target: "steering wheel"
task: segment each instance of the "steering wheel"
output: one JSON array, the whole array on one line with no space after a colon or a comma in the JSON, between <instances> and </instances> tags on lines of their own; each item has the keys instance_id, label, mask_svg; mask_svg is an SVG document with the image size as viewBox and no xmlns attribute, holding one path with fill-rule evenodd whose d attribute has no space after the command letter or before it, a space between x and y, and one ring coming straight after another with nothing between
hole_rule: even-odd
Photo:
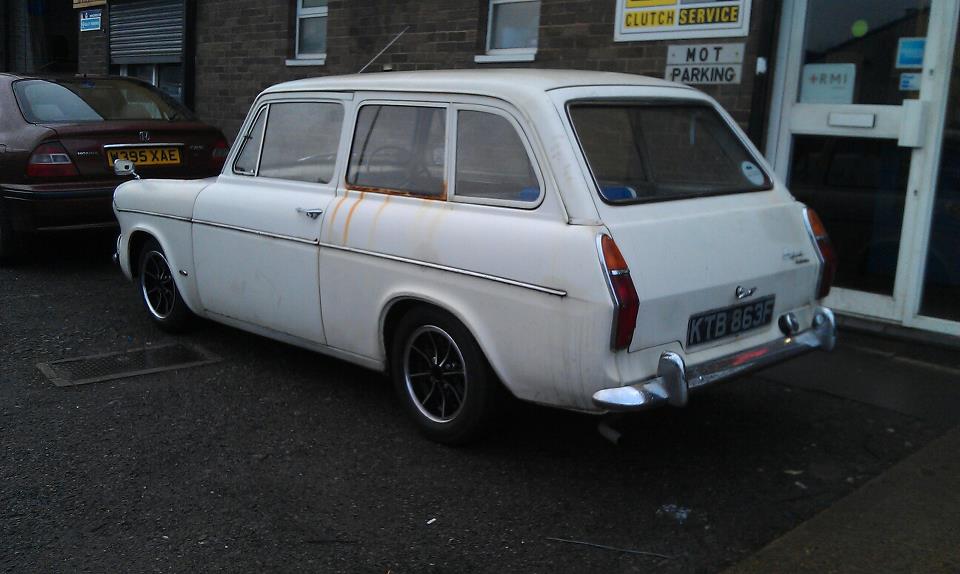
<instances>
[{"instance_id":1,"label":"steering wheel","mask_svg":"<svg viewBox=\"0 0 960 574\"><path fill-rule=\"evenodd\" d=\"M385 174L377 174L372 177L383 187L394 189L406 189L413 179L423 174L429 174L426 166L420 161L415 161L415 155L407 148L395 145L385 145L379 147L366 156L365 162L367 170L372 166L386 166L398 168Z\"/></svg>"}]
</instances>

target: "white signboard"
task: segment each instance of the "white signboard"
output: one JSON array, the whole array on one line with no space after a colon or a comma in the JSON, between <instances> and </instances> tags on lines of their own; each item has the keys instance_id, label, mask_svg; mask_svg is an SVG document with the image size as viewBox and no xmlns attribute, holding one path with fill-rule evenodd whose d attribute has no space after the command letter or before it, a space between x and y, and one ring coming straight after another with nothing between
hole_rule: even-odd
<instances>
[{"instance_id":1,"label":"white signboard","mask_svg":"<svg viewBox=\"0 0 960 574\"><path fill-rule=\"evenodd\" d=\"M633 41L722 37L739 37L748 35L752 0L616 0L615 41Z\"/></svg>"},{"instance_id":2,"label":"white signboard","mask_svg":"<svg viewBox=\"0 0 960 574\"><path fill-rule=\"evenodd\" d=\"M745 44L707 44L705 45L670 45L668 49L665 76L667 80L689 84L740 84Z\"/></svg>"},{"instance_id":3,"label":"white signboard","mask_svg":"<svg viewBox=\"0 0 960 574\"><path fill-rule=\"evenodd\" d=\"M852 104L856 79L856 64L808 64L803 67L801 80L800 103L832 104Z\"/></svg>"}]
</instances>

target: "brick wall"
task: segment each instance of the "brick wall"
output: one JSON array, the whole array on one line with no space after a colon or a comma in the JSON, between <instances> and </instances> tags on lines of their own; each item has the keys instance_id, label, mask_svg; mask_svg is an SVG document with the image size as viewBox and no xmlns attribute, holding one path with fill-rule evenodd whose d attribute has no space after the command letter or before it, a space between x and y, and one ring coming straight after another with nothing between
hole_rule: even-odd
<instances>
[{"instance_id":1,"label":"brick wall","mask_svg":"<svg viewBox=\"0 0 960 574\"><path fill-rule=\"evenodd\" d=\"M108 32L109 24L109 10L107 5L97 7L102 9L101 29L97 31L86 31L78 33L78 57L77 72L81 74L109 74ZM74 26L79 27L79 10L74 10Z\"/></svg>"},{"instance_id":2,"label":"brick wall","mask_svg":"<svg viewBox=\"0 0 960 574\"><path fill-rule=\"evenodd\" d=\"M370 70L380 70L385 63L397 70L494 67L568 68L615 71L663 77L668 44L747 42L741 85L701 86L745 125L749 118L755 78L754 70L764 12L771 9L776 0L754 0L750 37L652 42L613 42L615 6L614 0L543 0L538 54L535 62L515 64L474 64L474 56L484 52L487 6L486 0L329 0L327 62L322 66L287 66L284 61L293 55L295 0L204 0L196 3L195 109L201 118L223 129L228 138L234 138L251 102L261 90L277 82L306 77L356 72L408 24L410 29ZM94 57L84 51L90 32L81 34L81 69L96 61L106 66L106 42Z\"/></svg>"}]
</instances>

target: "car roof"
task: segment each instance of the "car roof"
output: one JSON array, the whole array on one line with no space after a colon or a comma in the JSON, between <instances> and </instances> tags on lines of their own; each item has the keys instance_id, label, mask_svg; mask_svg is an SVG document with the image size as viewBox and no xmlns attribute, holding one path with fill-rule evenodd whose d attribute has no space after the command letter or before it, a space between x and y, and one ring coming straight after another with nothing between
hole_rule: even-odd
<instances>
[{"instance_id":1,"label":"car roof","mask_svg":"<svg viewBox=\"0 0 960 574\"><path fill-rule=\"evenodd\" d=\"M542 93L551 90L570 87L615 85L679 87L691 89L687 86L651 77L621 73L572 70L517 69L443 70L371 73L311 78L280 83L266 89L263 94L299 91L388 91L481 94L510 100Z\"/></svg>"}]
</instances>

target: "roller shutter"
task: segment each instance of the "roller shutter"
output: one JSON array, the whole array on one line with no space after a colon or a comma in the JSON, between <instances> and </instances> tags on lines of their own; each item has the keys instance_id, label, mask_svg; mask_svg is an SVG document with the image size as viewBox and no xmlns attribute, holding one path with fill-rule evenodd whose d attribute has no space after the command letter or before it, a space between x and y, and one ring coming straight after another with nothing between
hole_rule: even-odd
<instances>
[{"instance_id":1,"label":"roller shutter","mask_svg":"<svg viewBox=\"0 0 960 574\"><path fill-rule=\"evenodd\" d=\"M110 58L112 64L162 63L182 62L183 58L184 32L184 0L134 0L126 2L114 2L110 4L109 19L110 45Z\"/></svg>"}]
</instances>

